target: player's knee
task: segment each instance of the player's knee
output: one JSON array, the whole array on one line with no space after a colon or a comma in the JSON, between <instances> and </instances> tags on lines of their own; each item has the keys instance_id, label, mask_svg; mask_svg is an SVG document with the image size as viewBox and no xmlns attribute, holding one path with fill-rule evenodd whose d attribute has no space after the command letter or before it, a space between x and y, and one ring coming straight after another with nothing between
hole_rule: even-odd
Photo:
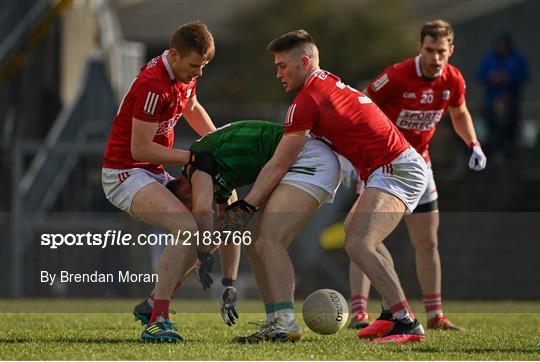
<instances>
[{"instance_id":1,"label":"player's knee","mask_svg":"<svg viewBox=\"0 0 540 362\"><path fill-rule=\"evenodd\" d=\"M413 243L416 251L426 253L433 253L437 251L438 249L438 241L436 237L425 237L421 238L417 238Z\"/></svg>"},{"instance_id":2,"label":"player's knee","mask_svg":"<svg viewBox=\"0 0 540 362\"><path fill-rule=\"evenodd\" d=\"M199 230L197 222L196 222L194 218L193 220L184 220L177 228L177 232L174 234L175 238L178 234L182 240L183 241L185 240L192 243L180 243L178 244L185 245L193 244L193 239Z\"/></svg>"},{"instance_id":3,"label":"player's knee","mask_svg":"<svg viewBox=\"0 0 540 362\"><path fill-rule=\"evenodd\" d=\"M353 213L349 213L346 218L343 224L344 230L348 230L351 225L352 220L354 216L354 214Z\"/></svg>"},{"instance_id":4,"label":"player's knee","mask_svg":"<svg viewBox=\"0 0 540 362\"><path fill-rule=\"evenodd\" d=\"M265 248L271 247L271 245L268 239L259 237L256 243L250 247L252 255L252 258L259 258L264 254Z\"/></svg>"},{"instance_id":5,"label":"player's knee","mask_svg":"<svg viewBox=\"0 0 540 362\"><path fill-rule=\"evenodd\" d=\"M195 216L199 217L207 217L211 215L213 216L213 211L211 205L198 205L194 204L193 207L192 212Z\"/></svg>"},{"instance_id":6,"label":"player's knee","mask_svg":"<svg viewBox=\"0 0 540 362\"><path fill-rule=\"evenodd\" d=\"M258 256L264 257L268 250L275 248L281 248L284 246L280 242L280 238L270 234L271 233L261 233L257 239L257 241L254 246L256 252Z\"/></svg>"},{"instance_id":7,"label":"player's knee","mask_svg":"<svg viewBox=\"0 0 540 362\"><path fill-rule=\"evenodd\" d=\"M346 252L351 258L356 255L361 255L362 253L362 247L359 242L352 239L346 238L345 246L345 250Z\"/></svg>"},{"instance_id":8,"label":"player's knee","mask_svg":"<svg viewBox=\"0 0 540 362\"><path fill-rule=\"evenodd\" d=\"M263 227L260 231L256 244L266 244L268 245L273 244L278 242L279 236L274 232L265 227Z\"/></svg>"},{"instance_id":9,"label":"player's knee","mask_svg":"<svg viewBox=\"0 0 540 362\"><path fill-rule=\"evenodd\" d=\"M375 252L375 246L370 243L366 242L367 241L356 237L356 238L348 233L345 239L345 250L349 256L353 255L357 255L359 257L369 257L369 255Z\"/></svg>"},{"instance_id":10,"label":"player's knee","mask_svg":"<svg viewBox=\"0 0 540 362\"><path fill-rule=\"evenodd\" d=\"M255 249L255 247L256 243L255 243L248 246L243 247L244 251L245 249L246 255L247 257L250 262L255 260L257 257L257 252Z\"/></svg>"}]
</instances>

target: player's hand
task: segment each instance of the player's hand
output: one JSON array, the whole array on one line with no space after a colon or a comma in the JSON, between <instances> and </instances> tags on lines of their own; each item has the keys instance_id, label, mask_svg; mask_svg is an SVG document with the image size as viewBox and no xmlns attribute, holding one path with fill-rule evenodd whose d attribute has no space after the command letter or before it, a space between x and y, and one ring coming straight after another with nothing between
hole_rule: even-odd
<instances>
[{"instance_id":1,"label":"player's hand","mask_svg":"<svg viewBox=\"0 0 540 362\"><path fill-rule=\"evenodd\" d=\"M254 215L257 209L253 206L243 200L236 201L226 208L226 210L222 220L224 229L227 230L243 230L247 225L250 221Z\"/></svg>"},{"instance_id":2,"label":"player's hand","mask_svg":"<svg viewBox=\"0 0 540 362\"><path fill-rule=\"evenodd\" d=\"M480 144L476 142L476 143L471 144L472 152L471 156L469 160L469 168L473 170L478 171L483 170L486 166L487 159L482 150Z\"/></svg>"},{"instance_id":3,"label":"player's hand","mask_svg":"<svg viewBox=\"0 0 540 362\"><path fill-rule=\"evenodd\" d=\"M213 155L206 151L190 151L190 158L188 164L191 164L196 167L197 170L204 172L213 177L216 173L216 162Z\"/></svg>"},{"instance_id":4,"label":"player's hand","mask_svg":"<svg viewBox=\"0 0 540 362\"><path fill-rule=\"evenodd\" d=\"M222 317L224 321L227 325L232 326L236 321L239 317L237 310L237 306L236 304L237 298L237 294L235 286L226 286L223 290L221 297L221 308L220 312Z\"/></svg>"},{"instance_id":5,"label":"player's hand","mask_svg":"<svg viewBox=\"0 0 540 362\"><path fill-rule=\"evenodd\" d=\"M196 270L197 275L198 279L202 285L204 290L209 289L213 283L213 280L210 275L213 265L213 255L209 251L203 252L198 250L197 252L200 263L199 267Z\"/></svg>"}]
</instances>

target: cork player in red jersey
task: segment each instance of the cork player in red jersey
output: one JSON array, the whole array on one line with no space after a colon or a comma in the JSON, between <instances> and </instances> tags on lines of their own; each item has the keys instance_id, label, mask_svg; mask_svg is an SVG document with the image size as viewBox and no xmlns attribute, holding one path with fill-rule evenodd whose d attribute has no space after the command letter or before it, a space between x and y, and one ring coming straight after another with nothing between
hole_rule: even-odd
<instances>
[{"instance_id":1,"label":"cork player in red jersey","mask_svg":"<svg viewBox=\"0 0 540 362\"><path fill-rule=\"evenodd\" d=\"M410 309L391 262L390 256L382 242L399 222L405 212L412 212L427 184L427 165L420 155L412 148L395 126L368 97L341 81L339 77L319 68L318 49L311 35L304 30L297 30L283 35L272 41L267 47L274 55L274 62L277 68L277 76L287 93L297 93L285 119L285 133L272 157L261 170L253 187L245 198L234 203L227 209L226 217L239 227L244 227L250 220L256 207L262 205L295 160L305 144L307 135L323 141L350 161L366 181L367 187L350 215L351 219L346 230L346 252L374 281L374 286L391 304L392 313L396 321L393 328L374 342L388 342L402 343L422 340L424 336L423 328ZM277 318L269 334L284 341L295 324L294 311L294 269L285 247L271 239L258 238L255 248L265 266L275 304ZM290 201L285 197L272 205L275 213L290 207Z\"/></svg>"},{"instance_id":2,"label":"cork player in red jersey","mask_svg":"<svg viewBox=\"0 0 540 362\"><path fill-rule=\"evenodd\" d=\"M147 63L141 70L122 101L113 123L104 156L102 174L102 184L107 199L116 207L149 225L163 229L175 236L179 231L195 234L203 224L175 194L173 179L163 168L163 164L183 165L191 161L189 150L173 148L174 136L174 127L183 115L189 124L199 135L203 136L216 129L211 119L196 97L197 78L202 75L203 69L215 56L214 38L204 23L195 21L182 25L173 33L168 50ZM169 303L179 277L187 270L192 269L195 264L186 262L199 256L201 263L208 258L209 251L180 245L167 245L161 256L158 269L158 278L153 295L153 310L149 324L140 337L145 341L180 341L181 337L176 328L169 320ZM194 183L201 173L197 171L193 176Z\"/></svg>"},{"instance_id":3,"label":"cork player in red jersey","mask_svg":"<svg viewBox=\"0 0 540 362\"><path fill-rule=\"evenodd\" d=\"M428 329L461 330L447 319L443 314L441 292L441 269L437 233L439 223L438 196L431 166L429 143L443 114L448 109L454 130L471 150L469 166L472 170L479 171L485 168L486 160L476 136L472 120L465 101L465 82L459 70L448 63L454 49L452 28L449 23L439 20L426 22L421 30L418 46L419 55L388 67L367 86L367 94L395 124L408 141L423 157L428 164L428 186L412 214L404 217L411 241L415 249L417 273L423 295L423 300L428 319ZM370 284L364 273L352 262L350 267L351 301L353 317L351 326L360 328L365 327L358 332L359 337L375 337L384 333L392 326L390 313L384 309L380 317L367 327L367 300Z\"/></svg>"}]
</instances>

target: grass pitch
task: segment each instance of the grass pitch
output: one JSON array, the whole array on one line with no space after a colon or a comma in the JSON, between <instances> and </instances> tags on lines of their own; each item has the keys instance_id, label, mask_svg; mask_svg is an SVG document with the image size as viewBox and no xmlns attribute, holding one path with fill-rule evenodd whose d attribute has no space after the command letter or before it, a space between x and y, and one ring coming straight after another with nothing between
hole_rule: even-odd
<instances>
[{"instance_id":1,"label":"grass pitch","mask_svg":"<svg viewBox=\"0 0 540 362\"><path fill-rule=\"evenodd\" d=\"M303 340L294 344L282 344L264 343L257 345L238 345L231 342L233 336L252 332L254 327L247 322L263 318L263 313L243 312L260 310L260 303L241 301L240 320L235 327L227 327L220 318L216 301L183 301L173 303L178 313L172 317L185 341L178 344L145 344L138 340L143 327L134 321L131 312L136 300L118 300L34 301L2 300L0 304L0 359L7 360L196 360L204 359L215 360L540 360L540 303L512 302L445 302L446 309L452 321L466 328L467 332L429 332L424 342L402 345L372 345L355 337L354 331L345 329L337 334L329 336L320 336L308 330L301 320L301 314L296 315L303 328ZM372 303L372 315L377 316L376 303ZM422 309L420 304L414 304L413 308L418 311ZM420 315L421 320L425 323L425 315Z\"/></svg>"}]
</instances>

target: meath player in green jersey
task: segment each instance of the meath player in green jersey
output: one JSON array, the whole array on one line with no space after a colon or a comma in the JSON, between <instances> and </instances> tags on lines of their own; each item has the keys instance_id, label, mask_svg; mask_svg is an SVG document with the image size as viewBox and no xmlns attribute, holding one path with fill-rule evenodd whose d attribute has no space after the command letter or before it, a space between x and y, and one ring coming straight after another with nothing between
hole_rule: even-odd
<instances>
[{"instance_id":1,"label":"meath player in green jersey","mask_svg":"<svg viewBox=\"0 0 540 362\"><path fill-rule=\"evenodd\" d=\"M238 315L236 311L236 290L234 285L240 257L240 243L220 243L227 238L214 229L213 205L215 200L222 212L229 202L236 200L234 190L239 187L252 184L262 168L271 158L284 133L284 126L263 121L240 121L226 125L191 144L190 162L184 167L184 175L173 183L171 188L186 204L190 204L201 231L211 231L212 245L197 245L199 239L192 238L190 245L182 249L182 272L179 276L179 286L200 259L197 275L206 290L213 283L210 273L213 265L212 246L220 248L224 274L221 313L224 320L229 325L234 324ZM288 210L272 210L273 196L269 197L266 210L262 215L260 233L265 235L270 234L278 241L289 242L300 228L308 221L321 204L332 201L340 181L340 165L334 152L321 141L309 139L296 161L281 180L282 191L278 197L286 197L291 200ZM180 339L167 338L167 332L158 325L148 324L152 313L168 313L168 310L157 310L161 304L151 294L134 308L134 313L137 319L148 325L141 336L144 341L175 341ZM263 264L254 259L258 257L249 247L247 252L265 307L275 302L272 297ZM300 338L299 329L297 334L289 334L289 338Z\"/></svg>"}]
</instances>

